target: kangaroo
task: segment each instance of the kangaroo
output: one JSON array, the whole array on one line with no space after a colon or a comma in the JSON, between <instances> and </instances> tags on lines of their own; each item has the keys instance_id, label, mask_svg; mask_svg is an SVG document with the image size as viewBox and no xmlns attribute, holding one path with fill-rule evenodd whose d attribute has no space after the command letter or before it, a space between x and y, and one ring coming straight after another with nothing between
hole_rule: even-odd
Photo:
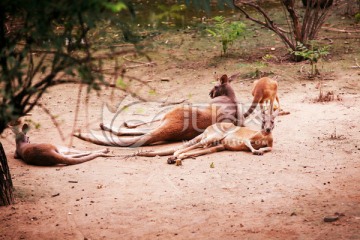
<instances>
[{"instance_id":1,"label":"kangaroo","mask_svg":"<svg viewBox=\"0 0 360 240\"><path fill-rule=\"evenodd\" d=\"M226 150L235 151L250 151L256 155L261 155L272 150L273 140L272 131L274 127L274 120L280 111L278 109L271 114L262 113L262 126L260 131L252 130L246 127L242 127L236 126L232 123L228 123L224 122L220 123L216 123L210 126L201 134L190 141L184 144L179 148L160 151L141 152L134 154L138 156L148 156L146 157L173 155L168 159L168 163L172 164L176 162L177 165L181 165L181 160L188 158L207 154ZM199 150L195 150L193 149L204 148Z\"/></svg>"},{"instance_id":2,"label":"kangaroo","mask_svg":"<svg viewBox=\"0 0 360 240\"><path fill-rule=\"evenodd\" d=\"M250 107L246 113L244 114L244 118L248 117L255 109L258 104L260 104L260 105L262 112L265 111L263 104L267 102L268 100L270 103L270 113L272 113L274 106L274 105L275 98L278 104L278 109L280 109L280 103L278 98L277 93L278 84L276 80L271 79L267 77L265 77L258 80L254 81L254 87L253 85L252 95L254 96L253 101Z\"/></svg>"},{"instance_id":3,"label":"kangaroo","mask_svg":"<svg viewBox=\"0 0 360 240\"><path fill-rule=\"evenodd\" d=\"M234 90L232 88L229 83L229 78L224 74L220 79L220 84L216 85L209 93L212 98L211 103L202 107L187 105L176 107L164 115L160 121L160 123L156 128L143 130L139 129L127 129L123 128L119 130L100 124L101 129L111 132L111 135L102 135L76 133L74 136L86 141L101 145L128 147L134 147L143 146L166 141L179 141L191 139L203 132L206 128L216 122L237 122L237 102ZM132 135L139 135L141 136L123 137L117 137L125 134Z\"/></svg>"},{"instance_id":4,"label":"kangaroo","mask_svg":"<svg viewBox=\"0 0 360 240\"><path fill-rule=\"evenodd\" d=\"M22 160L26 163L30 165L45 166L50 166L59 164L66 165L72 165L81 163L92 160L98 157L112 157L112 155L106 154L110 151L107 149L96 151L81 151L64 147L45 143L35 144L30 143L29 138L26 134L29 130L29 126L26 124L24 124L21 131L14 127L12 129L16 136L16 149L14 157ZM65 153L70 153L68 152L76 153L71 155L65 155Z\"/></svg>"}]
</instances>

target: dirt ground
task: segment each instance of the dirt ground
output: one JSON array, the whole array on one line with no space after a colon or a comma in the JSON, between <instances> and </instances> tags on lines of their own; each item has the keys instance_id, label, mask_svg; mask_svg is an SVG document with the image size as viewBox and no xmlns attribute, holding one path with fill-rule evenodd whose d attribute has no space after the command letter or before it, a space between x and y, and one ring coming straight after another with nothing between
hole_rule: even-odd
<instances>
[{"instance_id":1,"label":"dirt ground","mask_svg":"<svg viewBox=\"0 0 360 240\"><path fill-rule=\"evenodd\" d=\"M182 167L166 164L166 157L143 158L137 157L124 158L123 155L134 153L137 149L111 147L115 158L100 158L83 164L71 166L39 167L27 165L13 158L15 147L13 135L10 131L5 131L3 140L15 188L16 204L0 209L0 239L360 239L360 122L360 69L352 68L359 41L345 38L334 40L339 43L354 41L343 46L354 50L348 54L336 52L321 64L321 71L324 75L324 92L334 91L335 100L324 103L313 101L319 95L318 80L307 80L299 70L303 66L310 68L306 63L270 62L260 66L262 72L272 72L279 83L279 96L283 108L292 114L277 117L274 132L274 150L262 156L256 156L246 152L222 152L185 160ZM214 84L214 72L231 74L240 72L244 75L232 83L240 102L248 104L251 100L251 84L254 79L244 76L259 67L261 57L251 61L241 54L223 58L209 44L207 52L196 44L181 51L174 47L179 41L174 37L162 35L156 41L175 44L161 47L157 51L164 55L154 55L155 66L145 66L132 69L127 73L149 82L157 91L149 97L178 101L184 99L192 103L205 103L209 101L208 93ZM51 89L41 101L57 116L66 139L62 141L59 133L48 116L40 109L35 109L29 119L41 125L30 132L32 142L50 142L54 144L68 145L73 127L78 86L64 85ZM123 95L117 92L110 101L111 90L105 90L98 95L92 94L89 98L89 108L82 101L76 126L86 132L90 129L96 129L103 116L109 116L103 110L105 102L114 108L120 103ZM140 104L122 113L131 119L143 119L159 111L159 106L154 104ZM256 54L263 55L269 53L283 57L282 44L277 41L275 46L266 43ZM102 147L73 138L71 145L79 149L98 149ZM324 216L333 216L337 213L344 216L333 222L324 222ZM165 147L161 145L142 148L146 150ZM195 37L184 33L186 41ZM272 53L270 47L277 47ZM149 91L142 88L138 92ZM253 125L256 130L260 125Z\"/></svg>"}]
</instances>

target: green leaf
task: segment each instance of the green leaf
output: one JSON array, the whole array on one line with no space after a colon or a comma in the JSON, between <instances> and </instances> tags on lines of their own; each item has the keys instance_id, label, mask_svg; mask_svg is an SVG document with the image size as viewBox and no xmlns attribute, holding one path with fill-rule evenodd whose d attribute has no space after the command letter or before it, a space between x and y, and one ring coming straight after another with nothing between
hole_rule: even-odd
<instances>
[{"instance_id":1,"label":"green leaf","mask_svg":"<svg viewBox=\"0 0 360 240\"><path fill-rule=\"evenodd\" d=\"M205 30L214 36L217 36L217 34L213 31L209 29L207 29Z\"/></svg>"},{"instance_id":2,"label":"green leaf","mask_svg":"<svg viewBox=\"0 0 360 240\"><path fill-rule=\"evenodd\" d=\"M152 89L150 90L149 91L149 95L156 95L156 93L157 95L156 90Z\"/></svg>"},{"instance_id":3,"label":"green leaf","mask_svg":"<svg viewBox=\"0 0 360 240\"><path fill-rule=\"evenodd\" d=\"M120 88L125 89L127 88L127 84L125 83L121 77L116 81L116 86Z\"/></svg>"},{"instance_id":4,"label":"green leaf","mask_svg":"<svg viewBox=\"0 0 360 240\"><path fill-rule=\"evenodd\" d=\"M126 4L122 2L112 3L107 2L103 2L104 7L108 9L109 10L114 11L112 12L117 13L123 10L127 9L127 8Z\"/></svg>"}]
</instances>

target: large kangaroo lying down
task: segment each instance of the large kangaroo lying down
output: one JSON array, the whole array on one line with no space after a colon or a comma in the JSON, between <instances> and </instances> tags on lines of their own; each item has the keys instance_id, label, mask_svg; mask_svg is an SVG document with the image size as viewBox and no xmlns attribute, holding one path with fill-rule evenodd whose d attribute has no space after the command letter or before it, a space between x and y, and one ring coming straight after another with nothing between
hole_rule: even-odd
<instances>
[{"instance_id":1,"label":"large kangaroo lying down","mask_svg":"<svg viewBox=\"0 0 360 240\"><path fill-rule=\"evenodd\" d=\"M78 133L74 135L79 138L96 144L110 146L135 147L148 145L159 142L170 141L180 141L192 139L204 131L209 126L217 122L231 122L237 125L238 114L236 97L234 91L230 85L228 75L223 75L220 79L220 83L211 90L210 95L212 99L211 103L204 107L198 107L187 105L176 107L165 114L156 128L148 130L128 129L120 129L120 131L101 124L100 127L104 130L111 132L112 133L107 135L84 134ZM130 135L139 135L141 136L124 137L123 134Z\"/></svg>"},{"instance_id":2,"label":"large kangaroo lying down","mask_svg":"<svg viewBox=\"0 0 360 240\"><path fill-rule=\"evenodd\" d=\"M59 164L68 165L72 165L81 163L92 160L98 157L112 157L112 155L106 154L110 151L108 149L104 149L97 151L81 151L77 150L45 143L35 144L30 143L29 138L26 134L30 127L26 124L24 124L21 132L16 128L12 128L12 129L16 136L16 145L15 158L23 160L26 163L31 165L46 166L50 166ZM68 152L76 153L71 155L67 155L64 153L70 153Z\"/></svg>"},{"instance_id":3,"label":"large kangaroo lying down","mask_svg":"<svg viewBox=\"0 0 360 240\"><path fill-rule=\"evenodd\" d=\"M148 156L146 157L173 155L168 160L169 165L176 162L179 166L182 159L203 155L226 150L235 151L250 151L254 154L259 155L272 150L273 140L272 131L274 127L274 120L280 110L276 110L273 114L268 114L262 113L262 126L260 131L252 130L246 127L238 127L231 123L216 123L210 126L201 134L190 141L183 144L180 148L156 151L140 152L135 155L140 156Z\"/></svg>"}]
</instances>

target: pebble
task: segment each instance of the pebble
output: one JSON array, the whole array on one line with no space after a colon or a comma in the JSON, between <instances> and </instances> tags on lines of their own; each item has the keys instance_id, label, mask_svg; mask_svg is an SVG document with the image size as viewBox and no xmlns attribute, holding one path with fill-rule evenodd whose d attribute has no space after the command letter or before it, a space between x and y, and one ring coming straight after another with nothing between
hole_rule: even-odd
<instances>
[{"instance_id":1,"label":"pebble","mask_svg":"<svg viewBox=\"0 0 360 240\"><path fill-rule=\"evenodd\" d=\"M325 221L323 222L333 222L338 220L339 218L339 216L325 216L323 220Z\"/></svg>"}]
</instances>

